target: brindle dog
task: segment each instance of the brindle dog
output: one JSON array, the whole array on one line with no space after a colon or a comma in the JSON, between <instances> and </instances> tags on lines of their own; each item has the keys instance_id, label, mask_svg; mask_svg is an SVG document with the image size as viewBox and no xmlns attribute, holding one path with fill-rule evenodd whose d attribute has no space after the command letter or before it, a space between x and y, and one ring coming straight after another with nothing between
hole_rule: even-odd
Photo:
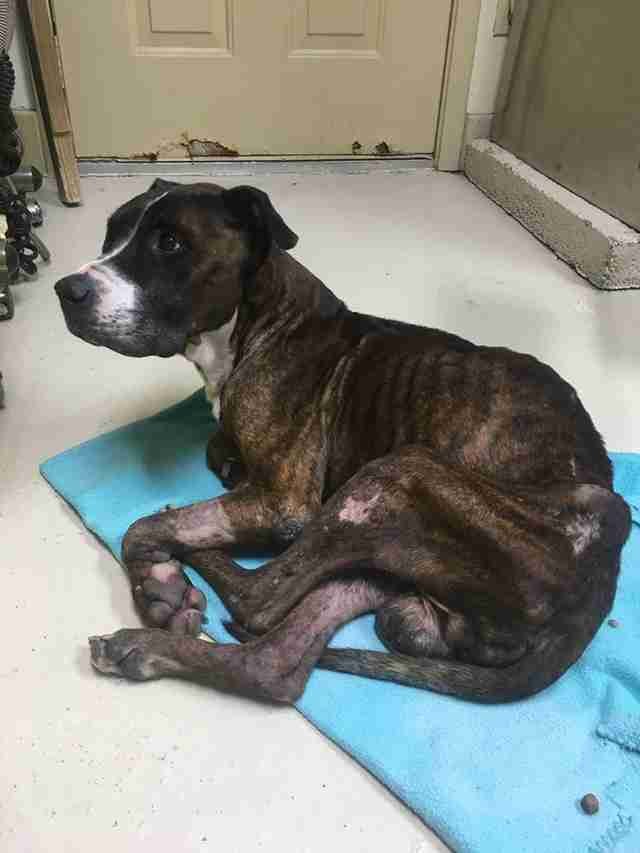
<instances>
[{"instance_id":1,"label":"brindle dog","mask_svg":"<svg viewBox=\"0 0 640 853\"><path fill-rule=\"evenodd\" d=\"M209 464L234 488L222 497L138 520L127 532L122 553L140 612L150 627L90 639L93 665L100 671L140 680L176 675L282 702L297 700L314 665L412 685L478 701L508 701L528 696L550 685L581 655L612 606L623 545L631 528L627 504L612 490L612 470L600 436L571 386L535 358L505 349L475 345L453 334L352 312L287 251L297 240L262 192L247 186L227 190L212 184L181 185L156 180L148 191L123 206L109 219L102 257L56 284L69 329L84 340L132 356L184 354L200 367L212 402L219 404L220 426L208 449ZM214 645L198 639L205 602L182 573L181 560L195 567L223 598L242 644ZM333 633L344 621L375 610L377 632L390 652L325 649ZM255 572L244 571L231 557L235 549L275 549L276 557Z\"/></svg>"}]
</instances>

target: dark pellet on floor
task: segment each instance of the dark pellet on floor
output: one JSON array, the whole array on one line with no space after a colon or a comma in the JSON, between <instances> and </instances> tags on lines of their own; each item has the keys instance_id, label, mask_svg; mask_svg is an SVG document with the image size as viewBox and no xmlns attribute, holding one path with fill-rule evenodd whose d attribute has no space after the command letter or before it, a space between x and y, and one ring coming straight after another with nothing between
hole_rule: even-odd
<instances>
[{"instance_id":1,"label":"dark pellet on floor","mask_svg":"<svg viewBox=\"0 0 640 853\"><path fill-rule=\"evenodd\" d=\"M597 797L592 793L588 793L582 797L580 804L583 811L584 812L589 815L592 815L598 812L599 808L599 801Z\"/></svg>"}]
</instances>

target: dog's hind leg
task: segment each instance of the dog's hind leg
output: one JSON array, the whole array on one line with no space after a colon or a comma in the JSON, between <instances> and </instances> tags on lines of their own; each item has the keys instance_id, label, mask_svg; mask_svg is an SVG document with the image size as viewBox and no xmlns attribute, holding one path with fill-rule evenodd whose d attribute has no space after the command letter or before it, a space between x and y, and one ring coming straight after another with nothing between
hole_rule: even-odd
<instances>
[{"instance_id":1,"label":"dog's hind leg","mask_svg":"<svg viewBox=\"0 0 640 853\"><path fill-rule=\"evenodd\" d=\"M339 580L330 582L315 590L290 612L283 622L264 636L242 645L229 644L219 645L154 629L125 629L108 636L90 638L91 656L94 667L103 673L138 680L148 680L168 676L179 677L209 684L215 687L278 702L293 703L302 693L310 673L337 628L360 614L377 609L386 601L389 593L385 585L359 579L354 581Z\"/></svg>"}]
</instances>

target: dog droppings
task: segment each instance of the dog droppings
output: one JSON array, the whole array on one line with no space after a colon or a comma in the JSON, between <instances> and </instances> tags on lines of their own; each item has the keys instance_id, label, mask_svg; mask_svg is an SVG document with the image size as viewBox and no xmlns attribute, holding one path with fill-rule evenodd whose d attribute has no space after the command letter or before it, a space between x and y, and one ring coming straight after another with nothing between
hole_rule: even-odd
<instances>
[{"instance_id":1,"label":"dog droppings","mask_svg":"<svg viewBox=\"0 0 640 853\"><path fill-rule=\"evenodd\" d=\"M590 815L596 814L599 810L599 799L592 793L586 793L580 801L581 808L585 814Z\"/></svg>"},{"instance_id":2,"label":"dog droppings","mask_svg":"<svg viewBox=\"0 0 640 853\"><path fill-rule=\"evenodd\" d=\"M618 620L614 618L612 618L608 620L608 625L613 628L617 628L621 625L620 624Z\"/></svg>"}]
</instances>

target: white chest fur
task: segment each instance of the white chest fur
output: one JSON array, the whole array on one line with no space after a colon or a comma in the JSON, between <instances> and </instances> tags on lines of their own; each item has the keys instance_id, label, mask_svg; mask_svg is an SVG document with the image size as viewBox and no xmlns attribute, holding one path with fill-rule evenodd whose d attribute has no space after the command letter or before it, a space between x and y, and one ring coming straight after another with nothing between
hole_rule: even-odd
<instances>
[{"instance_id":1,"label":"white chest fur","mask_svg":"<svg viewBox=\"0 0 640 853\"><path fill-rule=\"evenodd\" d=\"M219 418L220 414L220 393L225 382L232 370L235 352L231 342L231 337L236 324L237 310L227 323L215 330L201 333L193 343L189 343L185 351L185 357L195 365L204 380L207 398L211 404L214 417Z\"/></svg>"}]
</instances>

